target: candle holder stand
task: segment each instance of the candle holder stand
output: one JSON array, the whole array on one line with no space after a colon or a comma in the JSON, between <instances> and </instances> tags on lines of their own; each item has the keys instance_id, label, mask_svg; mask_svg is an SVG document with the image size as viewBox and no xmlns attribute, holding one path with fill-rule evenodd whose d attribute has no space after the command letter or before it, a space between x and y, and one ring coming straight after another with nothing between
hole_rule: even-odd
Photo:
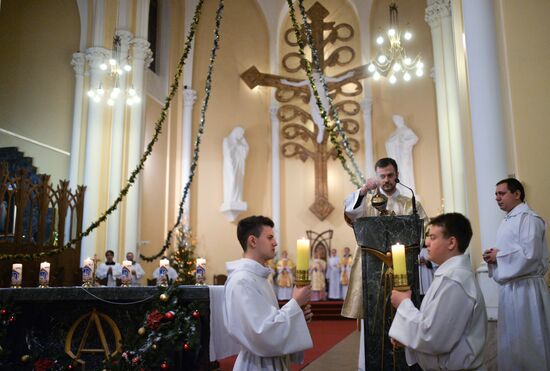
<instances>
[{"instance_id":1,"label":"candle holder stand","mask_svg":"<svg viewBox=\"0 0 550 371\"><path fill-rule=\"evenodd\" d=\"M306 286L310 284L309 270L296 270L296 277L295 282L296 286Z\"/></svg>"},{"instance_id":2,"label":"candle holder stand","mask_svg":"<svg viewBox=\"0 0 550 371\"><path fill-rule=\"evenodd\" d=\"M395 290L402 291L406 291L410 290L410 286L408 284L407 274L394 274L393 277L393 283L394 283L393 287Z\"/></svg>"}]
</instances>

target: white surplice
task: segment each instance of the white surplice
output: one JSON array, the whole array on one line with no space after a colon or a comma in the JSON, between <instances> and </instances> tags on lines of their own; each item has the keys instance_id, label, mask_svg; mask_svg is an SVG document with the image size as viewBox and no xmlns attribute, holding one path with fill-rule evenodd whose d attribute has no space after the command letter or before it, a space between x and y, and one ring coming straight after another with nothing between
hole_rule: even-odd
<instances>
[{"instance_id":1,"label":"white surplice","mask_svg":"<svg viewBox=\"0 0 550 371\"><path fill-rule=\"evenodd\" d=\"M293 298L280 309L271 284L266 280L271 270L253 260L244 258L226 264L229 275L225 287L224 320L225 325L231 337L242 346L233 369L242 371L249 370L290 370L290 362L303 362L303 351L314 346L302 310Z\"/></svg>"},{"instance_id":2,"label":"white surplice","mask_svg":"<svg viewBox=\"0 0 550 371\"><path fill-rule=\"evenodd\" d=\"M114 265L108 265L104 263L101 263L96 270L96 278L103 279L107 278L107 286L113 287L116 286L116 279L119 278L122 272L122 266L116 262ZM113 268L109 274L109 268Z\"/></svg>"},{"instance_id":3,"label":"white surplice","mask_svg":"<svg viewBox=\"0 0 550 371\"><path fill-rule=\"evenodd\" d=\"M499 293L498 324L497 328L498 338L498 366L500 371L515 370L550 370L550 296L544 277L548 267L548 253L545 235L546 226L544 220L532 211L527 204L521 203L508 213L498 229L496 247L499 251L496 256L497 263L488 265L490 274L500 286Z\"/></svg>"},{"instance_id":4,"label":"white surplice","mask_svg":"<svg viewBox=\"0 0 550 371\"><path fill-rule=\"evenodd\" d=\"M417 363L425 370L484 370L483 355L487 330L487 315L482 293L471 267L468 255L459 255L449 259L436 270L434 279L418 311L410 299L406 299L399 305L389 332L390 337L405 345L406 358L409 365Z\"/></svg>"},{"instance_id":5,"label":"white surplice","mask_svg":"<svg viewBox=\"0 0 550 371\"><path fill-rule=\"evenodd\" d=\"M329 282L328 293L328 299L342 299L341 291L340 276L340 271L339 267L340 263L340 258L337 256L331 256L328 258L327 277Z\"/></svg>"}]
</instances>

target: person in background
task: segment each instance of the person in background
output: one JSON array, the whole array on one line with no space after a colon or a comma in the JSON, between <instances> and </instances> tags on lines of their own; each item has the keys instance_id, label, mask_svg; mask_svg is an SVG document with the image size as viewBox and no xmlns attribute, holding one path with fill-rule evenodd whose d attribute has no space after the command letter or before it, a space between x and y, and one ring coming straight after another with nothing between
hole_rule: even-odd
<instances>
[{"instance_id":1,"label":"person in background","mask_svg":"<svg viewBox=\"0 0 550 371\"><path fill-rule=\"evenodd\" d=\"M141 286L140 281L142 277L143 277L145 273L141 265L134 260L134 253L132 252L127 252L126 255L126 260L131 261L132 263L132 279L131 286Z\"/></svg>"},{"instance_id":2,"label":"person in background","mask_svg":"<svg viewBox=\"0 0 550 371\"><path fill-rule=\"evenodd\" d=\"M119 278L122 272L122 266L114 261L114 252L111 250L107 250L105 253L105 262L100 264L96 270L96 277L101 280L106 280L106 286L116 287L116 279Z\"/></svg>"}]
</instances>

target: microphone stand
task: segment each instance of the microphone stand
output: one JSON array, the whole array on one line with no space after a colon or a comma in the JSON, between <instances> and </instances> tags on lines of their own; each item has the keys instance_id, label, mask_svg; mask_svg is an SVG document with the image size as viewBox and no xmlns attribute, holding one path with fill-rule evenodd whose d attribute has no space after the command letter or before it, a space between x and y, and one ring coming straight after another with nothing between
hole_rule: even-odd
<instances>
[{"instance_id":1,"label":"microphone stand","mask_svg":"<svg viewBox=\"0 0 550 371\"><path fill-rule=\"evenodd\" d=\"M415 194L412 188L409 187L400 182L400 180L398 179L396 179L396 183L400 184L404 187L410 190L412 194L412 201L413 215L418 215L416 203Z\"/></svg>"}]
</instances>

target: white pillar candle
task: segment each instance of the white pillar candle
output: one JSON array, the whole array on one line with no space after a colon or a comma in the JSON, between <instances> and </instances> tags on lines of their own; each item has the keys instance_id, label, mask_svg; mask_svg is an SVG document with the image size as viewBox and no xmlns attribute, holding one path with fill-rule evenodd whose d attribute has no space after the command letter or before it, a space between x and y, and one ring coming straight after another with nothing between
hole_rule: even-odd
<instances>
[{"instance_id":1,"label":"white pillar candle","mask_svg":"<svg viewBox=\"0 0 550 371\"><path fill-rule=\"evenodd\" d=\"M196 261L196 283L199 284L204 284L206 280L206 259L202 258L197 258Z\"/></svg>"},{"instance_id":2,"label":"white pillar candle","mask_svg":"<svg viewBox=\"0 0 550 371\"><path fill-rule=\"evenodd\" d=\"M128 260L124 260L122 263L122 267L121 276L120 278L122 282L122 284L126 285L130 283L131 281L132 266L132 262Z\"/></svg>"},{"instance_id":3,"label":"white pillar candle","mask_svg":"<svg viewBox=\"0 0 550 371\"><path fill-rule=\"evenodd\" d=\"M41 264L40 262L39 280L39 284L43 286L48 286L49 282L50 270L50 263L48 262L42 262Z\"/></svg>"},{"instance_id":4,"label":"white pillar candle","mask_svg":"<svg viewBox=\"0 0 550 371\"><path fill-rule=\"evenodd\" d=\"M83 282L91 281L93 278L94 262L91 258L87 257L84 261L83 263L82 270L82 278Z\"/></svg>"},{"instance_id":5,"label":"white pillar candle","mask_svg":"<svg viewBox=\"0 0 550 371\"><path fill-rule=\"evenodd\" d=\"M14 263L12 266L11 285L14 286L21 286L22 282L22 264L18 263Z\"/></svg>"}]
</instances>

